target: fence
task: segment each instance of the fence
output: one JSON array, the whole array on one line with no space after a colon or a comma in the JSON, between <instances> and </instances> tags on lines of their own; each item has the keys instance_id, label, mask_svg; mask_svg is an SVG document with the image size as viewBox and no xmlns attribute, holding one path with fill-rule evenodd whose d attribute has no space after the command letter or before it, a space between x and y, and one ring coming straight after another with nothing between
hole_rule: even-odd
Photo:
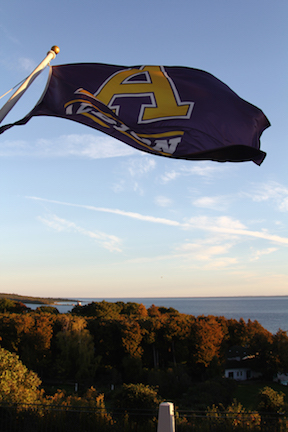
<instances>
[{"instance_id":1,"label":"fence","mask_svg":"<svg viewBox=\"0 0 288 432\"><path fill-rule=\"evenodd\" d=\"M226 411L219 412L213 411L185 411L181 410L177 412L176 425L176 431L179 432L256 432L288 432L288 417L283 414L263 413L253 412L245 413Z\"/></svg>"},{"instance_id":2,"label":"fence","mask_svg":"<svg viewBox=\"0 0 288 432\"><path fill-rule=\"evenodd\" d=\"M81 406L73 407L69 406L33 405L15 405L1 404L0 409L0 432L111 432L157 432L158 412L150 410L138 410L116 411L107 412L104 410ZM288 419L286 415L260 415L256 413L245 414L233 413L219 413L188 411L175 411L175 432L242 432L246 431L253 432L288 432Z\"/></svg>"},{"instance_id":3,"label":"fence","mask_svg":"<svg viewBox=\"0 0 288 432\"><path fill-rule=\"evenodd\" d=\"M139 410L115 411L107 413L105 409L95 409L95 407L83 406L57 406L34 404L28 405L22 404L6 405L2 404L0 407L0 432L111 432L147 432L156 431L157 426L157 411Z\"/></svg>"}]
</instances>

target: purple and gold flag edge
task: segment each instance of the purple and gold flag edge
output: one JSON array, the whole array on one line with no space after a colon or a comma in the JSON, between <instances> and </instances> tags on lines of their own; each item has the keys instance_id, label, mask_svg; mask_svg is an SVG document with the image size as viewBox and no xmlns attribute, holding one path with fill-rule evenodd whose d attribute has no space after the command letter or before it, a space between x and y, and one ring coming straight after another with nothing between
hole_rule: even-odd
<instances>
[{"instance_id":1,"label":"purple and gold flag edge","mask_svg":"<svg viewBox=\"0 0 288 432\"><path fill-rule=\"evenodd\" d=\"M192 160L209 160L217 162L241 162L252 161L260 167L266 156L266 152L256 148L247 145L237 145L237 144L229 146L223 148L219 147L213 150L206 150L197 153L187 154L184 156L176 156L153 151L153 149L144 148L139 145L139 147L135 147L135 143L133 140L133 144L128 142L128 139L124 141L123 139L118 137L115 131L110 133L104 132L103 133L108 134L114 138L141 151L152 154L156 156L162 156L175 159ZM0 129L0 134L1 134L13 127L27 124L31 119L32 117L43 116L63 118L72 121L76 121L72 118L67 119L67 118L55 113L43 113L40 106L38 104L34 109L23 118L13 123L1 126ZM77 120L77 122L94 129L96 128L88 124L82 120ZM267 124L263 131L270 126L270 122L267 119Z\"/></svg>"},{"instance_id":2,"label":"purple and gold flag edge","mask_svg":"<svg viewBox=\"0 0 288 432\"><path fill-rule=\"evenodd\" d=\"M53 97L58 103L59 94L55 95L55 86L49 89L50 81L52 74L50 74L45 90L40 100L34 108L22 119L14 123L0 127L0 134L16 125L25 125L33 116L50 116L69 119L98 130L115 138L139 150L155 155L170 157L177 159L196 160L209 160L221 162L229 161L234 162L252 161L259 165L262 163L266 155L260 148L260 137L263 131L270 126L270 122L261 110L248 102L241 100L255 115L254 123L256 132L253 138L253 143L248 145L235 143L228 145L221 142L207 133L198 130L190 126L184 135L180 146L172 153L167 144L155 150L151 146L146 144L147 141L126 125L123 120L119 117L107 106L96 98L93 101L93 109L97 111L100 118L104 116L104 123L97 118L97 124L91 120L92 116L87 114L86 117L80 116L71 112L67 116L67 109L63 111L63 104L54 104ZM205 149L194 149L190 151L192 135L192 140L201 142ZM206 72L203 73L210 76L226 88L239 99L240 99L229 87ZM87 101L86 105L91 104L91 98L83 93L81 96L81 103ZM56 86L58 93L61 88L61 79ZM170 141L173 148L173 137ZM68 106L70 102L68 101L64 106ZM67 71L68 65L64 65ZM57 71L59 67L54 67ZM63 89L65 90L66 81ZM49 96L46 97L49 90ZM169 149L168 153L165 149ZM70 91L68 99L70 98Z\"/></svg>"}]
</instances>

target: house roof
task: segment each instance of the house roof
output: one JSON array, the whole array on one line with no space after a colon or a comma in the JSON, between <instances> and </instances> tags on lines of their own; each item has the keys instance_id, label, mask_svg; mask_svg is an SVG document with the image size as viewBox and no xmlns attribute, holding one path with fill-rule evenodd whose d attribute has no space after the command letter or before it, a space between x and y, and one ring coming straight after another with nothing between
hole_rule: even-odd
<instances>
[{"instance_id":1,"label":"house roof","mask_svg":"<svg viewBox=\"0 0 288 432\"><path fill-rule=\"evenodd\" d=\"M227 352L226 357L228 359L234 359L238 358L242 359L247 356L250 355L250 352L248 348L247 347L237 346L235 346L237 345L230 347Z\"/></svg>"},{"instance_id":2,"label":"house roof","mask_svg":"<svg viewBox=\"0 0 288 432\"><path fill-rule=\"evenodd\" d=\"M246 369L257 370L258 359L253 356L252 358L250 357L245 359L239 360L241 361L237 360L233 359L234 360L227 360L225 365L225 369L238 369L236 370L242 369Z\"/></svg>"}]
</instances>

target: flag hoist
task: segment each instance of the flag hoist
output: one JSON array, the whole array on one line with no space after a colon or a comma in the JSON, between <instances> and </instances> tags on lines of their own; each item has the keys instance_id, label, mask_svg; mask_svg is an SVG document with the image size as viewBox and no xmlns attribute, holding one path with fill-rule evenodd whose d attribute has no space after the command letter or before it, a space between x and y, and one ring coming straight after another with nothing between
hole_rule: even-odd
<instances>
[{"instance_id":1,"label":"flag hoist","mask_svg":"<svg viewBox=\"0 0 288 432\"><path fill-rule=\"evenodd\" d=\"M43 60L35 69L26 79L23 83L15 92L6 103L0 110L0 124L2 121L25 92L35 79L49 63L51 60L55 59L56 55L60 52L60 48L57 46L53 46L48 52L46 56Z\"/></svg>"}]
</instances>

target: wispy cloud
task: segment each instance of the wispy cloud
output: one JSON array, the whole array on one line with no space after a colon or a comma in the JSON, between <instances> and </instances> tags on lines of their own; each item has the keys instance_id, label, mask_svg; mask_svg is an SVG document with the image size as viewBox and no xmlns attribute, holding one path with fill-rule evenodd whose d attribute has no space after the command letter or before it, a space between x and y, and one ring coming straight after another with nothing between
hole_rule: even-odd
<instances>
[{"instance_id":1,"label":"wispy cloud","mask_svg":"<svg viewBox=\"0 0 288 432\"><path fill-rule=\"evenodd\" d=\"M205 230L213 231L218 232L228 232L237 233L246 229L245 225L239 221L231 218L227 216L214 217L202 216L191 218L188 222L191 226L200 227Z\"/></svg>"},{"instance_id":2,"label":"wispy cloud","mask_svg":"<svg viewBox=\"0 0 288 432\"><path fill-rule=\"evenodd\" d=\"M140 180L151 173L156 167L156 160L148 156L144 156L143 153L137 152L137 157L131 157L127 159L121 164L122 168L121 177L116 181L112 187L115 193L131 190L140 195L144 195L145 189L142 185Z\"/></svg>"},{"instance_id":3,"label":"wispy cloud","mask_svg":"<svg viewBox=\"0 0 288 432\"><path fill-rule=\"evenodd\" d=\"M221 238L213 237L205 240L198 239L197 242L188 242L178 247L178 250L185 254L184 256L187 261L194 266L196 262L202 266L212 268L221 268L230 266L238 263L238 258L231 256L230 251L234 243L221 240ZM229 256L226 255L229 253Z\"/></svg>"},{"instance_id":4,"label":"wispy cloud","mask_svg":"<svg viewBox=\"0 0 288 432\"><path fill-rule=\"evenodd\" d=\"M195 256L196 256L198 260L208 260L212 257L220 254L221 255L228 253L232 246L232 244L230 243L222 244L214 245L216 244L211 244L207 245L207 242L199 241L198 239L197 243L186 243L182 245L179 249L187 253L192 253L194 257Z\"/></svg>"},{"instance_id":5,"label":"wispy cloud","mask_svg":"<svg viewBox=\"0 0 288 432\"><path fill-rule=\"evenodd\" d=\"M171 206L172 202L173 201L169 198L164 196L158 196L154 198L154 202L157 203L155 204L161 207L167 207Z\"/></svg>"},{"instance_id":6,"label":"wispy cloud","mask_svg":"<svg viewBox=\"0 0 288 432\"><path fill-rule=\"evenodd\" d=\"M13 141L7 140L1 143L0 152L0 156L5 157L17 156L42 157L77 157L93 159L109 158L114 157L125 156L134 154L136 150L129 146L119 141L109 137L90 134L72 134L70 135L63 135L55 139L38 139L33 143L21 140Z\"/></svg>"},{"instance_id":7,"label":"wispy cloud","mask_svg":"<svg viewBox=\"0 0 288 432\"><path fill-rule=\"evenodd\" d=\"M258 261L261 256L268 255L278 250L279 249L272 247L274 248L269 248L261 250L254 251L252 257L251 256L251 261Z\"/></svg>"},{"instance_id":8,"label":"wispy cloud","mask_svg":"<svg viewBox=\"0 0 288 432\"><path fill-rule=\"evenodd\" d=\"M160 182L164 184L177 179L177 178L185 176L185 177L190 176L199 176L208 180L209 180L213 177L215 173L223 172L223 167L221 171L220 166L215 165L205 162L197 161L197 165L192 165L188 167L187 165L181 165L176 171L175 169L167 171L162 175L160 177Z\"/></svg>"},{"instance_id":9,"label":"wispy cloud","mask_svg":"<svg viewBox=\"0 0 288 432\"><path fill-rule=\"evenodd\" d=\"M211 197L207 196L205 197L201 197L193 201L193 205L197 207L211 209L219 211L223 211L227 209L230 201L228 197L221 196L217 196Z\"/></svg>"},{"instance_id":10,"label":"wispy cloud","mask_svg":"<svg viewBox=\"0 0 288 432\"><path fill-rule=\"evenodd\" d=\"M141 158L131 159L127 162L127 169L129 173L132 177L140 177L155 169L156 165L156 161L153 158L145 156Z\"/></svg>"},{"instance_id":11,"label":"wispy cloud","mask_svg":"<svg viewBox=\"0 0 288 432\"><path fill-rule=\"evenodd\" d=\"M182 226L182 224L176 221L164 218L160 218L152 216L147 215L143 215L139 213L133 212L124 211L119 209L114 209L98 207L86 205L82 205L63 202L36 197L26 197L27 199L31 199L46 202L62 205L74 207L81 208L94 211L110 213L135 219L148 222L156 223L173 226Z\"/></svg>"},{"instance_id":12,"label":"wispy cloud","mask_svg":"<svg viewBox=\"0 0 288 432\"><path fill-rule=\"evenodd\" d=\"M165 218L161 218L148 215L144 215L136 212L123 211L123 210L76 204L36 197L31 197L26 197L26 198L40 201L53 203L55 204L81 208L94 211L110 213L143 221L182 228L187 230L192 229L202 230L236 237L243 236L267 240L275 243L287 245L288 243L288 238L275 235L263 230L261 231L254 231L250 230L241 222L235 219L233 219L227 216L215 217L201 216L188 219L184 222L181 222Z\"/></svg>"},{"instance_id":13,"label":"wispy cloud","mask_svg":"<svg viewBox=\"0 0 288 432\"><path fill-rule=\"evenodd\" d=\"M45 217L38 217L38 220L42 222L45 225L59 232L65 231L77 233L88 237L94 240L100 245L111 252L121 252L120 243L121 245L121 240L116 236L108 234L98 231L91 231L81 227L72 222L54 215L50 215Z\"/></svg>"},{"instance_id":14,"label":"wispy cloud","mask_svg":"<svg viewBox=\"0 0 288 432\"><path fill-rule=\"evenodd\" d=\"M249 197L254 201L258 202L265 201L272 201L276 203L278 209L285 212L288 211L288 188L280 183L273 181L267 182L269 183L258 185L253 185L250 193L245 193L245 195Z\"/></svg>"},{"instance_id":15,"label":"wispy cloud","mask_svg":"<svg viewBox=\"0 0 288 432\"><path fill-rule=\"evenodd\" d=\"M212 217L202 216L189 219L187 222L190 226L199 229L210 231L216 233L220 233L233 235L240 236L245 236L263 239L277 243L282 244L288 244L288 238L275 235L271 234L266 231L253 231L248 229L239 221L226 216L218 217Z\"/></svg>"},{"instance_id":16,"label":"wispy cloud","mask_svg":"<svg viewBox=\"0 0 288 432\"><path fill-rule=\"evenodd\" d=\"M209 238L203 239L199 238L193 242L187 242L174 248L170 254L162 255L159 256L135 258L128 261L132 263L143 263L159 261L169 261L173 262L173 266L184 268L189 268L207 270L215 269L214 270L230 267L235 268L239 265L238 258L231 256L231 249L235 243L226 241L219 236L209 236Z\"/></svg>"},{"instance_id":17,"label":"wispy cloud","mask_svg":"<svg viewBox=\"0 0 288 432\"><path fill-rule=\"evenodd\" d=\"M16 56L11 53L11 55L7 57L8 56L1 56L0 60L0 64L4 66L8 70L19 70L30 74L35 68L38 64L31 58L22 56L17 58ZM11 26L9 29L2 24L0 24L0 28L1 40L6 40L9 44L11 41L14 45L19 46L21 45L21 41L16 37L15 38L15 33L11 32Z\"/></svg>"},{"instance_id":18,"label":"wispy cloud","mask_svg":"<svg viewBox=\"0 0 288 432\"><path fill-rule=\"evenodd\" d=\"M171 170L166 172L162 175L161 174L160 181L164 184L174 180L178 177L182 176L181 175L180 171Z\"/></svg>"},{"instance_id":19,"label":"wispy cloud","mask_svg":"<svg viewBox=\"0 0 288 432\"><path fill-rule=\"evenodd\" d=\"M277 182L272 181L265 184L258 185L252 184L249 191L234 193L233 195L221 196L206 196L198 198L193 201L193 205L203 208L209 208L215 210L224 210L228 208L229 204L237 198L239 199L245 197L251 199L255 202L266 202L270 201L274 203L280 211L284 212L288 211L288 188L285 186Z\"/></svg>"}]
</instances>

